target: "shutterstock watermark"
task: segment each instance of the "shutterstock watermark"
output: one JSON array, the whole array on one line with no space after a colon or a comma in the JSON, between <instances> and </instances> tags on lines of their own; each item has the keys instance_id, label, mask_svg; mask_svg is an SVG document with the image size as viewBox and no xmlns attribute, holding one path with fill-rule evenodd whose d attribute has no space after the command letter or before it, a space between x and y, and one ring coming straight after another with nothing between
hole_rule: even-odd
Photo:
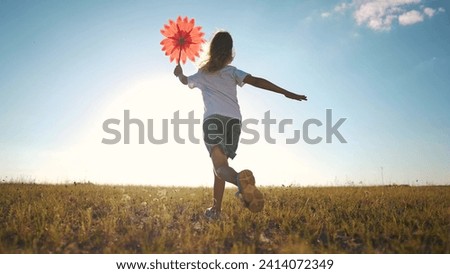
<instances>
[{"instance_id":1,"label":"shutterstock watermark","mask_svg":"<svg viewBox=\"0 0 450 274\"><path fill-rule=\"evenodd\" d=\"M318 144L324 141L327 143L332 143L336 140L340 143L348 143L339 130L347 118L333 119L333 113L332 109L326 109L325 114L325 121L315 118L310 118L303 121L299 129L294 126L299 124L293 119L278 119L271 117L271 111L266 111L261 119L253 118L248 118L241 121L235 120L226 121L219 119L213 123L217 126L203 128L203 134L202 138L204 141L219 142L221 137L219 133L226 129L232 134L237 132L241 133L239 143L244 144L255 144L261 141L261 133L255 128L262 127L263 132L262 136L265 142L270 144L274 144L281 141L286 144L296 144L302 141L310 145ZM195 135L195 127L202 127L202 119L196 118L193 111L188 112L187 117L182 118L179 111L175 111L170 119L165 118L158 121L151 119L142 120L137 118L132 118L129 110L124 110L123 117L123 121L116 118L111 118L104 121L102 126L103 130L108 136L102 139L102 144L112 145L121 143L126 144L136 143L140 144L144 144L148 143L158 145L169 143L169 124L171 125L173 136L173 141L179 144L184 144L188 141L194 144L199 144L202 140ZM283 134L287 133L290 131L289 137L282 139L278 138L274 138L273 134ZM162 132L155 132L157 127L154 125L162 125L159 129ZM322 134L310 134L314 131L320 130ZM234 127L238 127L238 130L233 130ZM131 140L131 135L133 135L133 143Z\"/></svg>"}]
</instances>

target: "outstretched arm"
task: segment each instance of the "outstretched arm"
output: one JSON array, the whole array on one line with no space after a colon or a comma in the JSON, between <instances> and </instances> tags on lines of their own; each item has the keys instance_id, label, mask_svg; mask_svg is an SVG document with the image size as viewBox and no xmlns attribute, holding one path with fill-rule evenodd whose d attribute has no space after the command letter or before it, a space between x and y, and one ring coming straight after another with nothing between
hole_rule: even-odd
<instances>
[{"instance_id":1,"label":"outstretched arm","mask_svg":"<svg viewBox=\"0 0 450 274\"><path fill-rule=\"evenodd\" d=\"M288 98L301 101L304 100L305 102L308 98L304 95L301 95L290 92L282 88L263 78L256 77L250 76L252 75L248 75L244 78L243 82L259 88L282 94Z\"/></svg>"},{"instance_id":2,"label":"outstretched arm","mask_svg":"<svg viewBox=\"0 0 450 274\"><path fill-rule=\"evenodd\" d=\"M175 67L174 71L174 75L179 79L182 84L187 85L188 83L187 77L183 74L183 72L182 68L179 64Z\"/></svg>"}]
</instances>

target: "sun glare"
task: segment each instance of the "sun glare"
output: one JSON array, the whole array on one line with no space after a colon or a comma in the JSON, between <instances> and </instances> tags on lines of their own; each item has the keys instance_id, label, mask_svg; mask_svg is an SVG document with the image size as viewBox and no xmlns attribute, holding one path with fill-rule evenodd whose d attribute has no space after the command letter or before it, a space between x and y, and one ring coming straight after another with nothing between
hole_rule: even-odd
<instances>
[{"instance_id":1,"label":"sun glare","mask_svg":"<svg viewBox=\"0 0 450 274\"><path fill-rule=\"evenodd\" d=\"M37 178L61 182L74 181L90 181L99 183L122 184L208 186L212 184L213 176L211 162L203 143L201 124L203 113L203 105L200 91L190 89L178 83L171 75L159 75L133 83L120 92L118 96L109 102L105 102L98 117L94 117L86 124L82 136L71 145L52 151L47 151L42 154L42 165L38 167ZM254 170L259 184L268 185L299 183L309 183L316 175L306 162L301 160L288 146L282 144L270 145L262 141L252 145L240 145L236 159L229 162L237 170L249 168ZM188 125L180 125L178 135L185 140L184 144L177 142L174 135L174 126L170 123L177 111L181 119L187 119L191 111L199 123L194 126L193 136L199 142L195 144L189 140ZM129 124L129 144L124 143L124 111L128 111L129 118L142 121L144 136L144 140L139 140L140 127L135 123ZM109 127L120 133L120 140L115 144L102 144L103 139L110 139L114 136L104 131L103 124L107 119L115 119L120 122ZM148 137L149 133L156 139L161 139L163 135L163 119L167 120L167 142L163 144L156 144L149 141ZM245 112L256 117L263 112L248 105ZM148 120L152 120L152 133L149 132Z\"/></svg>"}]
</instances>

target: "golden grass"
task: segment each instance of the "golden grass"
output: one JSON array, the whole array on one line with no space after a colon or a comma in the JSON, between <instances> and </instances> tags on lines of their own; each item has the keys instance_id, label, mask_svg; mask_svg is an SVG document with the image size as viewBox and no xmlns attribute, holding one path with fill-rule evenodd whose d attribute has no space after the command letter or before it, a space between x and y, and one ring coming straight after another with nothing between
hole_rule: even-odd
<instances>
[{"instance_id":1,"label":"golden grass","mask_svg":"<svg viewBox=\"0 0 450 274\"><path fill-rule=\"evenodd\" d=\"M406 187L380 187L278 188L261 188L266 198L266 204L262 213L254 214L243 208L234 196L234 189L227 189L224 197L222 221L208 222L203 217L203 210L211 205L212 188L170 188L135 186L110 186L86 184L70 185L15 184L0 184L0 253L449 253L450 215L450 186Z\"/></svg>"}]
</instances>

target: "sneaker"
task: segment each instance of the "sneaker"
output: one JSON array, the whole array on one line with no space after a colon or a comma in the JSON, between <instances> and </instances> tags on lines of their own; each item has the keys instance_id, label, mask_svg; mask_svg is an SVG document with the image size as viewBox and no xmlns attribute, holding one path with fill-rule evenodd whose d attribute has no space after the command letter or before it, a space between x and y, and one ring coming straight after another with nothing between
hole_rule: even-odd
<instances>
[{"instance_id":1,"label":"sneaker","mask_svg":"<svg viewBox=\"0 0 450 274\"><path fill-rule=\"evenodd\" d=\"M264 204L264 198L261 192L256 188L254 176L250 170L244 170L238 173L237 183L239 191L238 190L237 196L240 195L245 207L249 209L250 211L255 212L259 212L263 210Z\"/></svg>"},{"instance_id":2,"label":"sneaker","mask_svg":"<svg viewBox=\"0 0 450 274\"><path fill-rule=\"evenodd\" d=\"M211 207L205 210L204 215L207 220L212 221L218 220L220 217L220 212L218 212Z\"/></svg>"}]
</instances>

